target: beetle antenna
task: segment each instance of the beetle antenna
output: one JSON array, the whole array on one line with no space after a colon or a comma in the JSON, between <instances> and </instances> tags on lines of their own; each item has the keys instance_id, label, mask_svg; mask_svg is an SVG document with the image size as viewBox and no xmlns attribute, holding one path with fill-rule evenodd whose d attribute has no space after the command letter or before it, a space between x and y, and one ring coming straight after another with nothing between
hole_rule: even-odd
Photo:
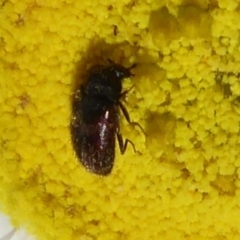
<instances>
[{"instance_id":1,"label":"beetle antenna","mask_svg":"<svg viewBox=\"0 0 240 240\"><path fill-rule=\"evenodd\" d=\"M111 64L115 64L115 62L108 58L107 61Z\"/></svg>"},{"instance_id":2,"label":"beetle antenna","mask_svg":"<svg viewBox=\"0 0 240 240\"><path fill-rule=\"evenodd\" d=\"M128 69L130 70L135 68L137 65L137 63L133 63Z\"/></svg>"}]
</instances>

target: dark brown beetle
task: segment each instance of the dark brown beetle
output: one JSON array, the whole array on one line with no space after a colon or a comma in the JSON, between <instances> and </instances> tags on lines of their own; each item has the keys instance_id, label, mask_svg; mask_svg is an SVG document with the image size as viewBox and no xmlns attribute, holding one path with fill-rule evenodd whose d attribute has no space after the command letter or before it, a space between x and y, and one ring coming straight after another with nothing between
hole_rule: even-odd
<instances>
[{"instance_id":1,"label":"dark brown beetle","mask_svg":"<svg viewBox=\"0 0 240 240\"><path fill-rule=\"evenodd\" d=\"M124 142L120 132L119 119L119 110L121 110L129 123L139 125L141 127L138 123L131 122L128 112L120 100L130 90L122 92L122 80L133 76L130 70L135 67L135 64L129 68L126 68L109 60L110 64L106 66L100 65L94 66L89 72L86 84L82 85L75 93L73 101L73 116L71 124L72 143L77 156L86 169L96 174L103 175L107 175L111 173L114 164L115 154L115 137L117 136L121 153L124 153L129 142L133 147L134 151L136 152L134 144L127 138Z\"/></svg>"}]
</instances>

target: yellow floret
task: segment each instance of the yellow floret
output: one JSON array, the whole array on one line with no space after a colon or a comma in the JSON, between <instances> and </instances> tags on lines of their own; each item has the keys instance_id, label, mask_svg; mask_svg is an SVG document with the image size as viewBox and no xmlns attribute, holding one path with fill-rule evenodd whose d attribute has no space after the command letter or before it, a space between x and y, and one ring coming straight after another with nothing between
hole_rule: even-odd
<instances>
[{"instance_id":1,"label":"yellow floret","mask_svg":"<svg viewBox=\"0 0 240 240\"><path fill-rule=\"evenodd\" d=\"M160 239L188 239L201 240L240 239L240 157L240 86L239 82L240 72L240 7L238 0L187 0L137 1L123 0L119 2L111 0L104 1L42 0L9 0L0 2L0 191L0 209L10 216L15 226L23 226L38 239L51 240L129 239L133 240ZM140 123L147 135L130 125L121 117L121 130L124 137L132 140L140 154L134 152L130 145L123 156L117 148L114 167L111 174L104 178L87 172L76 158L71 142L69 127L71 119L71 99L75 87L84 81L87 69L92 65L106 62L108 58L125 66L137 63L132 79L124 81L124 90L135 86L127 95L127 108L132 120Z\"/></svg>"}]
</instances>

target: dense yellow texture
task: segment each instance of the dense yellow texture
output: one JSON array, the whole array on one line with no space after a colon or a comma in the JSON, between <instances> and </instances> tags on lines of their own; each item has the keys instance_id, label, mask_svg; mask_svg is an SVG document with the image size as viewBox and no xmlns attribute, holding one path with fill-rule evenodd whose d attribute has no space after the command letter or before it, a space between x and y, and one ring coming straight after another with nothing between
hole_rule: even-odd
<instances>
[{"instance_id":1,"label":"dense yellow texture","mask_svg":"<svg viewBox=\"0 0 240 240\"><path fill-rule=\"evenodd\" d=\"M25 227L40 240L97 239L101 240L122 239L136 240L157 239L170 240L197 239L240 239L240 138L239 134L240 110L240 46L239 41L240 19L240 7L237 0L186 1L180 0L144 1L52 0L7 0L0 3L0 200L1 210L10 215L15 225ZM142 154L135 154L130 146L122 157L118 151L112 175L105 177L99 177L86 171L75 157L71 142L69 127L71 116L71 95L76 84L81 82L88 67L96 63L104 62L108 58L127 66L138 62L134 77L123 84L126 89L134 84L135 88L128 94L127 105L131 118L141 124L147 132L146 137L137 129L130 127L122 117L122 135L131 139Z\"/></svg>"}]
</instances>

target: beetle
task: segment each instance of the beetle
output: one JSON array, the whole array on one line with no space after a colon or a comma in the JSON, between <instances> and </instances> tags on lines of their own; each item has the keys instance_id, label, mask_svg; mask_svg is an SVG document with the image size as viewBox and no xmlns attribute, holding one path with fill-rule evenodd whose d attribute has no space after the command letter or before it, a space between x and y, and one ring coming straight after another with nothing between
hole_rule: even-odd
<instances>
[{"instance_id":1,"label":"beetle","mask_svg":"<svg viewBox=\"0 0 240 240\"><path fill-rule=\"evenodd\" d=\"M135 146L131 140L127 139L124 141L120 131L119 119L120 109L128 122L128 123L140 126L139 124L131 121L127 110L120 100L132 89L126 91L122 91L122 80L133 76L131 70L137 65L135 64L128 68L109 60L109 65L94 65L88 72L86 84L81 84L74 94L72 105L72 111L71 132L73 147L77 157L84 167L91 172L100 175L109 175L111 172L114 164L115 154L115 141L117 137L121 154L124 154L127 148L129 142L132 146L135 153L136 151Z\"/></svg>"}]
</instances>

